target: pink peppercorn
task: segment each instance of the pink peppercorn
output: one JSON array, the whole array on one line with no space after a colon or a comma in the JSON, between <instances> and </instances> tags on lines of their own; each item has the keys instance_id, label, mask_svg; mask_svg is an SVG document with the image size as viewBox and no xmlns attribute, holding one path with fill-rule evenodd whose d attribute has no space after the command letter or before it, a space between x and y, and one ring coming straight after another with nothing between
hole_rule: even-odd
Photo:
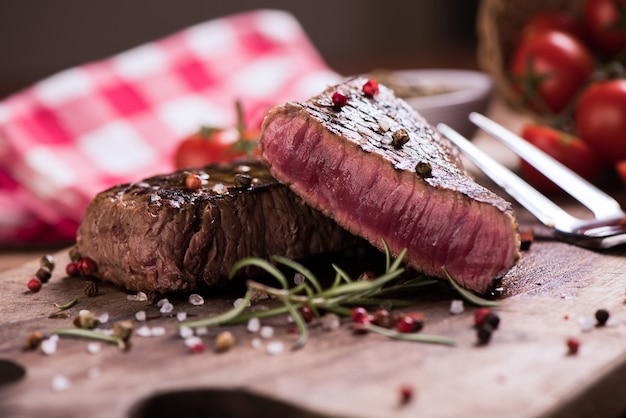
<instances>
[{"instance_id":1,"label":"pink peppercorn","mask_svg":"<svg viewBox=\"0 0 626 418\"><path fill-rule=\"evenodd\" d=\"M42 285L42 284L41 280L35 277L34 277L29 280L27 285L28 289L32 292L37 292L41 289Z\"/></svg>"},{"instance_id":2,"label":"pink peppercorn","mask_svg":"<svg viewBox=\"0 0 626 418\"><path fill-rule=\"evenodd\" d=\"M87 257L83 257L77 262L77 266L79 273L85 276L89 276L96 272L97 268L96 264L91 258Z\"/></svg>"},{"instance_id":3,"label":"pink peppercorn","mask_svg":"<svg viewBox=\"0 0 626 418\"><path fill-rule=\"evenodd\" d=\"M370 316L366 309L362 307L355 307L352 311L352 318L355 323L359 324L363 324L371 322L370 320Z\"/></svg>"},{"instance_id":4,"label":"pink peppercorn","mask_svg":"<svg viewBox=\"0 0 626 418\"><path fill-rule=\"evenodd\" d=\"M573 337L569 337L568 339L567 337L566 343L568 350L568 355L575 355L578 353L580 346L580 342L577 338Z\"/></svg>"},{"instance_id":5,"label":"pink peppercorn","mask_svg":"<svg viewBox=\"0 0 626 418\"><path fill-rule=\"evenodd\" d=\"M348 97L344 94L338 91L335 91L332 96L333 105L336 107L342 107L346 105L348 100Z\"/></svg>"},{"instance_id":6,"label":"pink peppercorn","mask_svg":"<svg viewBox=\"0 0 626 418\"><path fill-rule=\"evenodd\" d=\"M373 79L370 79L363 85L362 89L363 93L367 96L372 97L379 93L379 87L377 81Z\"/></svg>"},{"instance_id":7,"label":"pink peppercorn","mask_svg":"<svg viewBox=\"0 0 626 418\"><path fill-rule=\"evenodd\" d=\"M474 316L474 322L475 326L481 326L484 321L485 317L491 313L491 309L484 307L482 307L475 311Z\"/></svg>"},{"instance_id":8,"label":"pink peppercorn","mask_svg":"<svg viewBox=\"0 0 626 418\"><path fill-rule=\"evenodd\" d=\"M71 262L67 264L66 268L66 272L68 276L75 277L80 275L80 271L79 271L77 263L73 262Z\"/></svg>"}]
</instances>

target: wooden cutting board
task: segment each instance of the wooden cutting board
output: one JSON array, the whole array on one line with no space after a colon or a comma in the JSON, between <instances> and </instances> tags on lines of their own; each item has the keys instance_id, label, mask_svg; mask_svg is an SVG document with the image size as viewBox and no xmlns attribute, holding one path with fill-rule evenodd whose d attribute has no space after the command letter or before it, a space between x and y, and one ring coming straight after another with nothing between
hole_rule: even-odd
<instances>
[{"instance_id":1,"label":"wooden cutting board","mask_svg":"<svg viewBox=\"0 0 626 418\"><path fill-rule=\"evenodd\" d=\"M347 320L335 332L313 327L306 347L293 352L289 348L296 338L284 317L272 322L276 334L259 348L252 348L253 335L243 325L230 328L237 338L233 349L219 354L210 348L219 329L211 329L204 339L209 348L201 354L191 354L178 334L176 317L159 315L157 307L148 303L127 300L127 292L102 283L97 297L83 296L84 280L64 277L63 270L68 261L67 250L56 253L57 267L52 278L38 294L26 292L26 282L39 266L37 259L0 275L0 417L112 417L199 416L240 417L275 416L306 417L565 417L614 417L626 410L626 311L625 300L626 248L599 253L546 239L539 230L538 239L503 280L503 297L497 309L502 323L487 346L478 346L472 324L475 307L465 303L466 312L453 316L448 309L456 295L438 287L409 297L426 316L424 332L454 338L458 344L454 347L392 340L376 334L354 335ZM148 326L165 328L163 336L143 337L134 334L130 350L123 352L112 345L104 345L98 354L88 353L89 341L62 337L55 355L23 350L26 336L37 329L46 334L57 328L70 326L79 309L110 315L105 328L122 319L134 319L136 311L145 310L150 318ZM227 310L241 293L236 291L208 298L203 306L192 306L183 298L171 298L175 312L184 311L193 318ZM608 309L615 324L583 331L578 319L592 317L598 308ZM60 304L79 298L70 318L54 319L48 317ZM26 375L14 383L4 383L11 375L6 361L23 366ZM284 341L286 350L280 355L268 355L264 349L270 341ZM582 342L578 355L567 355L566 339L572 335ZM52 390L53 379L61 374L71 383L64 391ZM413 400L401 404L400 387L412 387ZM537 226L527 213L518 208L521 224Z\"/></svg>"}]
</instances>

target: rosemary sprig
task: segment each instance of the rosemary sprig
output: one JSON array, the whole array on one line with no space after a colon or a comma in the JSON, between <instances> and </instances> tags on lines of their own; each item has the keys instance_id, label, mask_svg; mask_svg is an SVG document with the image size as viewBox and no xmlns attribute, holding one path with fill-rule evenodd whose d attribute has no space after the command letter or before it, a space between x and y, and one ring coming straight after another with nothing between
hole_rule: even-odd
<instances>
[{"instance_id":1,"label":"rosemary sprig","mask_svg":"<svg viewBox=\"0 0 626 418\"><path fill-rule=\"evenodd\" d=\"M464 288L459 285L452 277L445 266L443 266L442 270L445 276L451 284L454 289L466 300L478 306L487 307L496 307L500 305L499 302L495 301L487 300L478 296Z\"/></svg>"},{"instance_id":2,"label":"rosemary sprig","mask_svg":"<svg viewBox=\"0 0 626 418\"><path fill-rule=\"evenodd\" d=\"M305 345L309 335L308 327L300 310L305 306L309 307L316 317L320 317L320 311L333 312L342 316L351 316L352 306L398 306L409 302L384 297L391 293L400 293L434 284L437 280L423 276L409 279L401 277L405 270L401 266L406 250L401 251L394 261L387 243L383 240L385 252L385 273L371 280L355 280L344 270L334 264L335 278L333 282L328 288L324 289L317 278L309 269L297 262L280 256L270 257L274 262L289 268L302 275L306 279L290 288L287 277L277 266L266 260L256 257L243 258L235 263L228 277L233 278L240 269L249 266L261 268L278 282L279 286L275 287L252 280L246 281L247 291L241 303L228 311L206 318L181 323L177 326L194 328L237 324L245 322L252 318L264 318L287 314L291 315L297 328L299 336L292 348L297 349ZM366 323L366 329L395 339L447 345L454 345L455 341L449 338L419 333L403 333ZM266 293L283 304L269 309L254 311L246 309L250 302L254 293L260 291ZM485 300L462 288L443 266L444 275L461 296L468 301L479 306L498 306L498 302Z\"/></svg>"},{"instance_id":3,"label":"rosemary sprig","mask_svg":"<svg viewBox=\"0 0 626 418\"><path fill-rule=\"evenodd\" d=\"M370 323L364 325L367 330L392 338L402 340L437 344L448 345L452 346L456 345L456 341L450 338L436 335L432 335L420 333L404 333L378 326Z\"/></svg>"},{"instance_id":4,"label":"rosemary sprig","mask_svg":"<svg viewBox=\"0 0 626 418\"><path fill-rule=\"evenodd\" d=\"M62 336L69 336L73 337L84 338L115 344L121 349L124 349L126 346L126 341L123 339L115 336L92 330L79 328L61 328L53 331L52 330L52 334L56 334Z\"/></svg>"},{"instance_id":5,"label":"rosemary sprig","mask_svg":"<svg viewBox=\"0 0 626 418\"><path fill-rule=\"evenodd\" d=\"M270 259L301 274L306 280L290 288L285 274L275 265L268 261L257 257L244 258L236 262L232 268L229 277L233 278L242 267L253 266L261 268L278 282L279 286L275 287L249 279L246 284L248 289L242 304L221 314L197 320L180 323L179 327L185 326L193 328L236 324L244 322L254 317L265 318L288 313L294 320L299 336L292 348L297 349L305 345L309 335L308 327L300 311L301 307L308 306L316 316L320 317L320 311L333 312L343 316L350 316L353 306L367 305L392 306L408 305L406 301L381 297L388 293L406 291L435 283L436 281L420 276L411 280L400 280L400 276L406 271L400 266L407 250L402 251L394 261L392 258L387 243L383 241L386 256L385 273L371 280L362 280L354 279L344 270L335 264L331 265L336 272L334 281L328 288L324 289L317 278L309 269L297 262L280 256L274 256ZM282 306L258 311L245 310L255 291L264 292L282 303ZM378 326L372 330L399 339L446 344L451 344L449 339L426 335L418 336L397 336L395 331L380 331Z\"/></svg>"}]
</instances>

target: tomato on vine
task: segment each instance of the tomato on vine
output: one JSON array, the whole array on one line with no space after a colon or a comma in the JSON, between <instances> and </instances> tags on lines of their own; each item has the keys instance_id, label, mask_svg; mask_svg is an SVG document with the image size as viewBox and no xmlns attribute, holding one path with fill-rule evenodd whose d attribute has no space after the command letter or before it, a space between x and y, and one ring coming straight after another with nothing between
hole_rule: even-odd
<instances>
[{"instance_id":1,"label":"tomato on vine","mask_svg":"<svg viewBox=\"0 0 626 418\"><path fill-rule=\"evenodd\" d=\"M513 53L509 68L510 75L514 87L522 96L530 108L544 115L552 115L561 113L569 106L576 95L589 79L595 69L595 63L593 55L583 43L570 35L559 31L546 31L529 38L522 38Z\"/></svg>"},{"instance_id":2,"label":"tomato on vine","mask_svg":"<svg viewBox=\"0 0 626 418\"><path fill-rule=\"evenodd\" d=\"M584 0L582 8L582 12L583 20L589 40L592 45L594 50L598 51L603 58L610 58L623 51L626 47L626 0Z\"/></svg>"},{"instance_id":3,"label":"tomato on vine","mask_svg":"<svg viewBox=\"0 0 626 418\"><path fill-rule=\"evenodd\" d=\"M258 154L257 141L260 134L258 130L246 130L243 124L243 117L240 104L236 103L238 123L237 127L225 128L202 127L197 131L182 140L175 151L174 160L176 169L195 167L200 167L210 163L230 161L247 156Z\"/></svg>"},{"instance_id":4,"label":"tomato on vine","mask_svg":"<svg viewBox=\"0 0 626 418\"><path fill-rule=\"evenodd\" d=\"M534 124L527 124L522 128L521 137L557 160L585 179L592 181L599 173L601 166L601 161L593 149L580 138L547 126ZM520 160L520 166L521 174L529 183L539 190L553 192L560 190L560 188L524 160Z\"/></svg>"},{"instance_id":5,"label":"tomato on vine","mask_svg":"<svg viewBox=\"0 0 626 418\"><path fill-rule=\"evenodd\" d=\"M578 135L603 157L607 162L612 163L626 159L626 79L614 79L595 82L589 86L582 94L578 102L575 115L575 122Z\"/></svg>"}]
</instances>

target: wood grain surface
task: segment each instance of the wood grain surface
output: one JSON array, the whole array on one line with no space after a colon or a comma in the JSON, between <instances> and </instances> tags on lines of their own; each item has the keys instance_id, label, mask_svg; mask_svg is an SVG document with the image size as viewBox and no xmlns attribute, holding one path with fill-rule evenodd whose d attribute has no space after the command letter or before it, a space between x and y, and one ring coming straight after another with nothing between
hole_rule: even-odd
<instances>
[{"instance_id":1,"label":"wood grain surface","mask_svg":"<svg viewBox=\"0 0 626 418\"><path fill-rule=\"evenodd\" d=\"M626 248L599 253L550 240L538 227L538 239L502 281L503 295L500 306L495 309L502 320L489 345L479 346L472 325L475 308L466 302L464 314L453 315L448 311L451 301L459 297L441 285L407 297L427 317L423 332L454 338L458 343L454 347L393 340L376 334L354 335L348 320L333 332L313 326L308 344L296 352L288 349L296 338L284 317L267 322L275 327L275 335L260 348L252 348L253 335L242 326L229 327L237 339L234 348L221 354L212 350L213 338L221 329L211 328L203 339L209 346L204 353L191 354L178 334L176 317L160 314L154 304L127 300L127 292L102 283L97 297L83 296L84 279L64 277L67 250L56 252L57 266L50 282L37 294L26 292L26 281L38 267L38 258L0 274L0 362L9 361L25 367L26 375L14 383L0 382L0 417L126 417L183 416L259 417L264 416L319 417L613 417L626 410L626 313L625 298ZM143 324L134 319L136 311L145 310L151 318L145 325L164 327L164 336L144 337L134 334L130 350L123 352L113 345L104 345L99 354L89 354L87 340L61 337L56 354L46 355L39 350L23 350L26 335L40 329L45 335L58 328L70 326L80 308L111 317L103 327L109 329L116 320L131 319L136 329ZM174 313L184 311L193 318L227 310L242 291L236 287L223 294L207 297L204 306L192 306L184 297L172 298ZM599 307L609 310L612 324L583 331L578 318L591 318ZM80 299L68 318L48 318L56 310L53 303L64 303L74 298ZM286 349L281 355L268 355L264 349L269 341L283 341ZM64 391L53 391L52 382L56 375L66 376L71 385ZM577 355L567 355L566 339L573 336L581 341ZM414 396L409 402L401 403L400 387L412 387ZM537 226L527 213L517 208L522 226Z\"/></svg>"}]
</instances>

